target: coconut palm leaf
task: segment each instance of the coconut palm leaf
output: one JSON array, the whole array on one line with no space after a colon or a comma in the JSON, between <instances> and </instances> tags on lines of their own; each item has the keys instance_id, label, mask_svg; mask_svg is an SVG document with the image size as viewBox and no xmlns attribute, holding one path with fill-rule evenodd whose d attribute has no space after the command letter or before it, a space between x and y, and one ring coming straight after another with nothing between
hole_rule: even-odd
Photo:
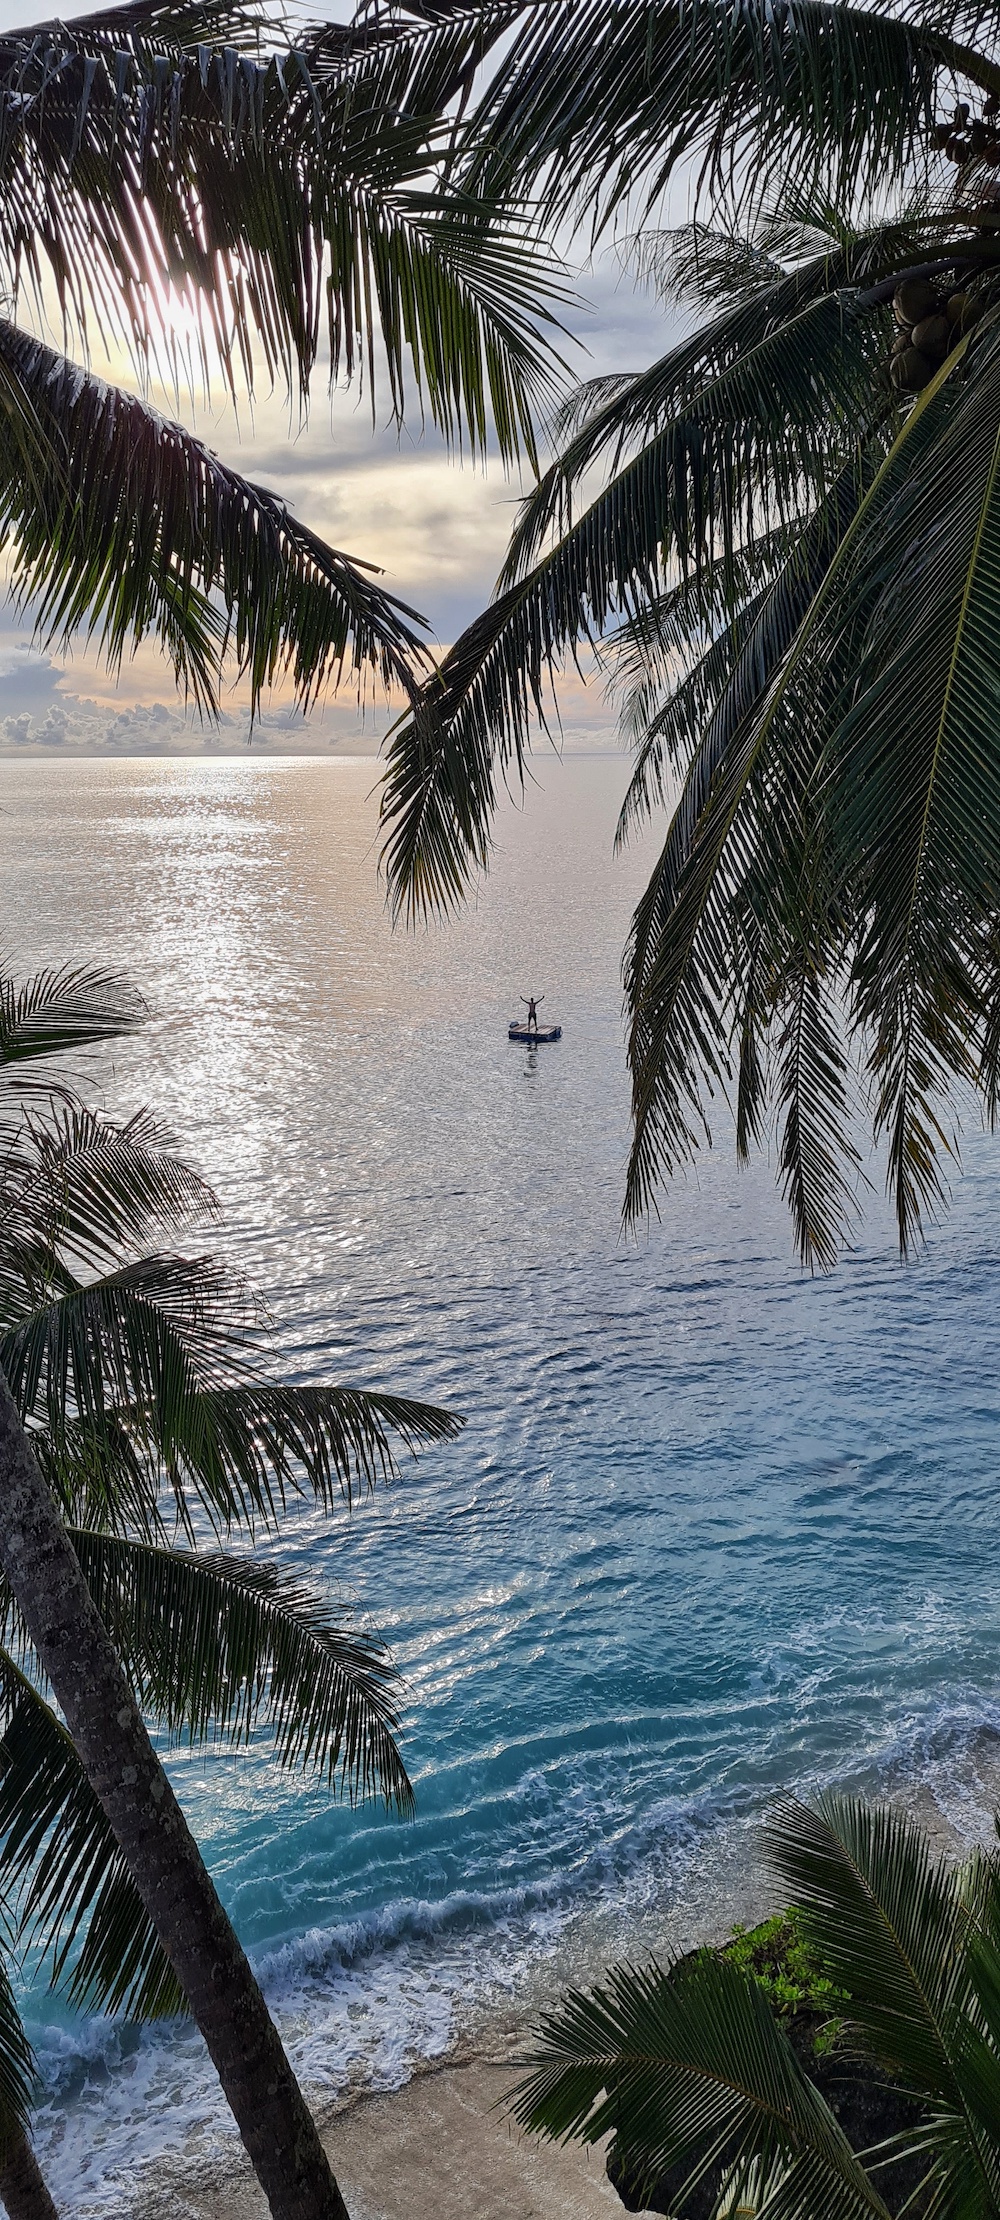
<instances>
[{"instance_id":1,"label":"coconut palm leaf","mask_svg":"<svg viewBox=\"0 0 1000 2220\"><path fill-rule=\"evenodd\" d=\"M175 1518L191 1533L196 1506L219 1531L273 1524L287 1499L309 1489L328 1510L340 1499L348 1503L398 1471L394 1442L415 1454L423 1446L454 1439L465 1421L456 1414L407 1398L344 1387L291 1387L257 1379L231 1388L193 1392L174 1413L174 1430L164 1438L159 1410L108 1409L102 1422L77 1422L38 1442L40 1458L61 1499L92 1523L128 1520L146 1531L158 1532L167 1515L162 1498L166 1484Z\"/></svg>"},{"instance_id":2,"label":"coconut palm leaf","mask_svg":"<svg viewBox=\"0 0 1000 2220\"><path fill-rule=\"evenodd\" d=\"M718 557L746 560L748 544L788 524L810 491L818 500L836 478L872 410L870 341L861 322L846 322L839 300L823 295L809 301L774 331L757 303L725 319L725 368L711 375L724 341L674 351L658 369L665 421L545 556L516 581L522 558L559 508L558 465L529 509L529 522L515 546L498 600L466 630L425 687L414 715L398 726L390 742L383 795L384 856L394 908L412 914L459 901L469 869L485 868L498 773L521 776L532 720L543 713L544 688L559 654L597 636L610 618L643 606L664 587L668 563L694 572ZM575 442L566 488L612 438L622 444L638 424L632 393L614 402ZM734 335L754 318L755 343L741 354ZM657 380L651 372L643 406L648 410Z\"/></svg>"},{"instance_id":3,"label":"coconut palm leaf","mask_svg":"<svg viewBox=\"0 0 1000 2220\"><path fill-rule=\"evenodd\" d=\"M205 1181L175 1153L168 1133L144 1110L120 1127L93 1113L67 1092L52 1100L49 1074L38 1090L49 1092L50 1112L46 1121L32 1111L23 1116L0 1164L0 1194L3 1204L3 1235L0 1244L0 1321L7 1323L44 1298L49 1290L65 1292L74 1285L71 1264L95 1271L156 1235L217 1217L219 1204Z\"/></svg>"},{"instance_id":4,"label":"coconut palm leaf","mask_svg":"<svg viewBox=\"0 0 1000 2220\"><path fill-rule=\"evenodd\" d=\"M954 2058L953 2027L956 2013L970 1998L962 1899L953 1868L932 1854L925 1834L904 1812L829 1793L809 1808L789 1800L768 1823L769 1859L794 1896L808 1945L814 1948L830 1980L849 1997L850 2027L888 2067L914 2086L960 2111L962 2094Z\"/></svg>"},{"instance_id":5,"label":"coconut palm leaf","mask_svg":"<svg viewBox=\"0 0 1000 2220\"><path fill-rule=\"evenodd\" d=\"M631 1052L635 1085L640 1088L654 1068L663 1079L659 1044L644 1035L655 992L651 983L672 930L681 896L711 828L719 792L717 784L731 756L749 735L755 715L770 702L771 691L855 518L877 458L877 451L851 460L824 501L791 546L772 586L754 600L746 600L723 642L730 647L724 685L719 688L695 748L664 847L634 918L625 969L627 1001L635 1014ZM752 850L742 846L733 876L741 889ZM664 1094L657 1103L657 1114L673 1125ZM675 1134L686 1148L691 1134L681 1119ZM751 933L746 944L759 963L759 935ZM672 704L668 704L661 717L669 737ZM723 1077L729 1066L716 1062L715 1077ZM718 661L713 657L707 676L714 678ZM641 1147L641 1129L637 1124L636 1149ZM681 721L688 705L681 699Z\"/></svg>"},{"instance_id":6,"label":"coconut palm leaf","mask_svg":"<svg viewBox=\"0 0 1000 2220\"><path fill-rule=\"evenodd\" d=\"M208 1507L219 1497L220 1511L227 1498L244 1501L249 1512L308 1487L327 1509L391 1478L398 1470L394 1442L414 1456L422 1446L454 1440L466 1422L460 1415L413 1399L372 1390L322 1385L290 1386L258 1380L205 1392L194 1404L186 1433L172 1445L167 1471L174 1493Z\"/></svg>"},{"instance_id":7,"label":"coconut palm leaf","mask_svg":"<svg viewBox=\"0 0 1000 2220\"><path fill-rule=\"evenodd\" d=\"M872 1030L876 1133L888 1135L889 1173L903 1249L910 1247L944 1191L938 1151L953 1152L945 1108L957 1082L974 1080L980 1055L983 932L996 910L1000 785L994 742L1000 695L992 617L1000 565L1000 335L988 332L978 341L961 382L941 396L933 445L881 516L878 538L866 536L846 598L870 615L855 658L851 698L831 740L826 806L836 863L862 895L864 922L852 971L858 1025ZM913 714L899 719L899 688L903 673L915 690Z\"/></svg>"},{"instance_id":8,"label":"coconut palm leaf","mask_svg":"<svg viewBox=\"0 0 1000 2220\"><path fill-rule=\"evenodd\" d=\"M633 772L616 828L615 847L622 847L641 823L667 802L667 773L685 773L729 679L732 668L765 605L768 593L798 544L801 529L795 522L756 542L745 558L742 551L705 562L632 612L608 637L602 649L610 698L619 704L619 734L633 754Z\"/></svg>"},{"instance_id":9,"label":"coconut palm leaf","mask_svg":"<svg viewBox=\"0 0 1000 2220\"><path fill-rule=\"evenodd\" d=\"M0 1362L22 1416L38 1430L38 1450L61 1499L88 1523L127 1516L147 1528L159 1524L164 1484L186 1527L196 1504L219 1527L273 1521L286 1496L308 1487L327 1506L395 1473L393 1438L406 1449L455 1438L463 1422L456 1415L411 1399L346 1387L278 1385L259 1376L259 1350L246 1338L257 1314L244 1286L209 1258L146 1257L36 1307L0 1336Z\"/></svg>"},{"instance_id":10,"label":"coconut palm leaf","mask_svg":"<svg viewBox=\"0 0 1000 2220\"><path fill-rule=\"evenodd\" d=\"M91 966L66 966L41 971L19 988L12 978L0 971L0 1067L5 1085L10 1083L9 1065L79 1049L129 1033L144 1022L147 1012L141 998L122 976Z\"/></svg>"},{"instance_id":11,"label":"coconut palm leaf","mask_svg":"<svg viewBox=\"0 0 1000 2220\"><path fill-rule=\"evenodd\" d=\"M801 686L793 679L778 725L786 764L811 733L835 917L859 924L846 976L852 1027L866 1048L875 1085L875 1127L889 1134L889 1174L903 1248L911 1245L943 1189L938 1150L953 1147L942 1109L955 1082L975 1077L988 998L990 935L995 914L996 782L992 767L990 631L981 611L989 606L996 475L995 341L985 334L961 379L948 378L913 417L847 548L847 561L830 578L830 600ZM674 1000L658 1033L650 948L677 950L685 923L670 852L683 864L710 823L711 798L702 821L695 793L689 822L669 839L659 913L653 888L638 913L631 991L637 1014L632 1043L637 1108L634 1196L650 1193L641 1178L670 1140L672 1058L688 1083L692 1035L676 995L688 973L664 968ZM771 793L755 851L773 897L782 879L801 909L805 882L793 847L785 852ZM921 679L919 723L901 742L896 685L916 667ZM818 1244L799 1235L806 1253L829 1263L842 1236L834 1215ZM730 952L706 938L706 956L732 984L736 971ZM843 921L824 945L827 964L847 961ZM642 1162L649 1108L659 1120L645 1169ZM747 851L737 852L733 869L743 869ZM821 1076L821 1059L803 1068Z\"/></svg>"},{"instance_id":12,"label":"coconut palm leaf","mask_svg":"<svg viewBox=\"0 0 1000 2220\"><path fill-rule=\"evenodd\" d=\"M666 231L639 231L630 253L638 271L667 306L731 307L787 284L790 275L801 281L809 269L827 268L829 284L863 286L890 270L901 270L926 259L936 224L953 234L964 221L954 202L936 196L926 188L911 194L907 207L888 220L864 209L858 212L855 195L846 203L819 189L805 195L785 186L775 203L754 220L750 231L721 209L712 226L696 220Z\"/></svg>"},{"instance_id":13,"label":"coconut palm leaf","mask_svg":"<svg viewBox=\"0 0 1000 2220\"><path fill-rule=\"evenodd\" d=\"M412 1807L412 1792L395 1739L394 1673L378 1639L343 1626L311 1592L273 1567L229 1557L197 1557L74 1530L74 1544L140 1700L153 1720L176 1740L215 1738L238 1746L263 1727L270 1731L279 1763L310 1769L352 1802L379 1794L405 1815ZM0 1693L5 1718L0 1746L0 1837L9 1887L22 1893L22 1934L47 1956L52 1981L64 1981L75 2002L145 2018L183 2010L182 1998L100 1805L65 1730L36 1686L6 1652L0 1654ZM19 1637L17 1618L6 1595L3 1599L7 1636Z\"/></svg>"},{"instance_id":14,"label":"coconut palm leaf","mask_svg":"<svg viewBox=\"0 0 1000 2220\"><path fill-rule=\"evenodd\" d=\"M20 2017L7 1966L0 1960L0 2157L6 2157L9 2147L19 2136L27 2133L37 2084L34 2054Z\"/></svg>"},{"instance_id":15,"label":"coconut palm leaf","mask_svg":"<svg viewBox=\"0 0 1000 2220\"><path fill-rule=\"evenodd\" d=\"M831 549L762 692L746 701L729 738L707 731L702 762L696 757L658 869L636 915L627 984L634 1012L630 1047L635 1125L626 1206L629 1215L650 1207L660 1169L687 1156L705 1124L703 1081L726 1084L729 1076L727 1010L741 1007L740 966L733 963L732 903L743 907L748 876L763 854L758 825L774 810L774 839L768 832L766 870L758 871L757 906L760 910L762 876L767 886L766 908L777 914L786 935L801 907L801 806L850 678L859 631L843 623L838 591L860 542L935 439L939 396L959 365L964 340L913 409L859 500L855 491L849 523L833 533ZM849 1176L833 1193L825 1230L820 1219L818 1248L808 1223L798 1226L804 1254L823 1261L851 1207L853 1155L843 1127L833 1129L836 1151ZM823 954L833 964L842 952L844 903L834 902L827 878L824 901L835 924ZM802 924L801 942L824 928L815 914ZM780 770L762 790L770 761L788 767L787 779ZM760 955L752 938L742 944L757 965Z\"/></svg>"},{"instance_id":16,"label":"coconut palm leaf","mask_svg":"<svg viewBox=\"0 0 1000 2220\"><path fill-rule=\"evenodd\" d=\"M11 1892L21 1891L20 1935L48 1955L51 1980L61 1980L82 1930L84 1945L68 1979L70 1994L82 2002L91 1997L112 2009L131 2008L139 2018L183 2011L184 2001L163 1950L151 1929L103 1809L87 1779L68 1733L40 1692L7 1652L0 1650L0 1834Z\"/></svg>"},{"instance_id":17,"label":"coconut palm leaf","mask_svg":"<svg viewBox=\"0 0 1000 2220\"><path fill-rule=\"evenodd\" d=\"M202 367L239 365L248 376L258 352L267 372L306 385L325 335L333 378L375 364L374 331L384 344L393 399L399 405L404 359L442 430L479 439L492 401L506 452L529 425L532 394L552 375L546 339L553 268L512 211L508 221L466 189L450 192L438 175L451 129L443 119L471 64L452 34L405 40L326 29L292 48L259 60L232 44L179 43L169 15L116 12L72 26L47 26L14 36L0 52L0 257L11 300L25 284L39 299L53 283L69 327L84 336L93 315L103 332L122 331L140 353L164 349L164 284L180 292L199 330Z\"/></svg>"},{"instance_id":18,"label":"coconut palm leaf","mask_svg":"<svg viewBox=\"0 0 1000 2220\"><path fill-rule=\"evenodd\" d=\"M513 2092L512 2111L521 2125L553 2138L597 2142L612 2129L632 2172L651 2185L669 2168L688 2167L690 2186L706 2177L738 2183L753 2167L776 2181L764 2208L770 2220L855 2220L876 2214L886 2220L886 2209L830 2111L807 2077L760 1988L741 1970L707 1952L663 1968L614 1967L602 1986L587 1992L573 1991L543 2022L530 2071Z\"/></svg>"},{"instance_id":19,"label":"coconut palm leaf","mask_svg":"<svg viewBox=\"0 0 1000 2220\"><path fill-rule=\"evenodd\" d=\"M75 1284L10 1327L0 1341L0 1362L23 1417L45 1425L57 1440L66 1422L75 1416L86 1426L100 1426L109 1408L155 1409L165 1449L182 1428L186 1404L208 1386L231 1379L237 1369L232 1344L240 1326L240 1283L210 1258L145 1257L85 1284Z\"/></svg>"},{"instance_id":20,"label":"coconut palm leaf","mask_svg":"<svg viewBox=\"0 0 1000 2220\"><path fill-rule=\"evenodd\" d=\"M630 2181L652 2194L669 2184L670 2210L681 2212L696 2185L701 2209L749 2209L769 2220L816 2220L817 2215L885 2209L875 2185L883 2170L906 2158L909 2181L897 2174L892 2209L942 2220L986 2220L1000 2205L1000 1867L995 1851L959 1868L935 1854L926 1835L905 1813L827 1794L812 1808L784 1802L767 1827L771 1858L782 1884L794 1891L796 1928L837 2016L815 2065L827 2081L830 2037L846 2061L866 2061L874 2076L887 2071L913 2123L846 2161L820 2097L810 2081L818 2111L800 2107L801 2027L793 2048L771 1992L725 1952L699 1951L665 1969L617 1967L589 1994L573 1993L544 2021L531 2075L513 2095L518 2118L543 2133L593 2141L610 2128Z\"/></svg>"},{"instance_id":21,"label":"coconut palm leaf","mask_svg":"<svg viewBox=\"0 0 1000 2220\"><path fill-rule=\"evenodd\" d=\"M605 225L629 198L648 209L683 162L700 164L700 177L715 195L732 189L757 205L770 199L774 185L803 194L826 183L838 199L877 188L921 163L937 74L959 72L987 88L999 81L996 62L955 42L946 9L932 25L823 0L766 8L752 0L717 0L695 12L653 0L565 0L563 5L527 6L468 124L470 177L533 186L551 219L584 207Z\"/></svg>"},{"instance_id":22,"label":"coconut palm leaf","mask_svg":"<svg viewBox=\"0 0 1000 2220\"><path fill-rule=\"evenodd\" d=\"M631 739L634 757L633 772L620 813L615 839L616 848L623 846L635 829L666 803L668 771L677 775L687 772L732 685L772 603L774 570L788 565L788 533L774 534L773 562L754 556L755 568L764 573L764 582L752 593L740 594L735 608L706 611L698 577L688 580L626 621L609 644L615 659L609 689L617 692L630 668L636 672L623 701L620 723L623 738ZM678 678L679 658L684 651L690 667ZM696 655L690 658L697 627L701 634Z\"/></svg>"},{"instance_id":23,"label":"coconut palm leaf","mask_svg":"<svg viewBox=\"0 0 1000 2220\"><path fill-rule=\"evenodd\" d=\"M0 1707L4 1723L0 1744L0 1837L11 1888L21 1891L20 1930L22 1938L46 1954L52 1983L65 1979L71 1999L150 2018L184 2011L184 2000L163 1949L149 1923L106 1816L81 1767L71 1738L39 1691L6 1653L0 1653ZM74 1964L69 1964L82 1933L82 1945Z\"/></svg>"},{"instance_id":24,"label":"coconut palm leaf","mask_svg":"<svg viewBox=\"0 0 1000 2220\"><path fill-rule=\"evenodd\" d=\"M892 284L875 286L875 304L853 287L912 237L907 227L883 226L851 238L733 306L636 379L615 379L524 504L494 603L462 634L391 739L383 794L384 858L396 913L455 906L468 873L486 868L490 820L500 776L523 778L524 755L556 663L624 612L637 618L672 584L669 565L699 575L721 561L731 566L730 589L758 554L765 569L772 538L824 500L858 445L899 428L879 374ZM576 489L596 465L611 470L609 484L574 518Z\"/></svg>"},{"instance_id":25,"label":"coconut palm leaf","mask_svg":"<svg viewBox=\"0 0 1000 2220\"><path fill-rule=\"evenodd\" d=\"M623 460L640 443L642 452L688 416L703 428L725 420L730 437L743 439L748 483L765 501L790 503L794 486L806 492L821 482L822 458L836 442L837 424L863 422L872 412L872 377L881 330L852 312L856 254L841 250L818 257L741 299L631 380L614 379L610 393L592 408L523 504L502 575L502 587L526 575L550 534L569 530L576 486L598 465L617 475ZM740 549L745 559L768 523L758 512L745 516L746 492L741 509L720 498L718 509L705 504L704 544ZM678 533L677 553L682 562L700 550L698 533ZM806 443L819 438L821 451L806 455ZM784 413L784 438L777 432Z\"/></svg>"},{"instance_id":26,"label":"coconut palm leaf","mask_svg":"<svg viewBox=\"0 0 1000 2220\"><path fill-rule=\"evenodd\" d=\"M11 326L0 322L0 355L20 381L44 433L53 463L42 491L24 472L23 440L0 426L0 544L10 549L16 597L31 602L41 638L64 643L77 632L96 637L112 668L145 636L157 637L171 654L178 679L204 710L214 711L226 649L249 680L254 706L264 688L286 674L303 704L352 669L411 689L411 660L421 653L411 614L347 557L331 549L291 517L284 503L227 468L190 434Z\"/></svg>"},{"instance_id":27,"label":"coconut palm leaf","mask_svg":"<svg viewBox=\"0 0 1000 2220\"><path fill-rule=\"evenodd\" d=\"M395 1696L397 1677L382 1640L335 1615L307 1586L265 1563L228 1554L199 1555L74 1528L73 1541L90 1588L143 1708L161 1729L177 1740L245 1745L265 1725L280 1764L307 1766L353 1802L377 1794L408 1814L414 1797L395 1740L399 1722Z\"/></svg>"},{"instance_id":28,"label":"coconut palm leaf","mask_svg":"<svg viewBox=\"0 0 1000 2220\"><path fill-rule=\"evenodd\" d=\"M172 1517L193 1534L196 1507L218 1531L274 1525L286 1500L309 1489L327 1510L394 1476L397 1468L394 1440L415 1455L422 1446L453 1439L465 1421L437 1407L368 1390L332 1387L284 1387L258 1380L234 1388L194 1393L186 1400L165 1449L157 1410L107 1408L102 1421L70 1422L55 1436L34 1436L38 1457L60 1502L90 1526L132 1527L155 1536L166 1531Z\"/></svg>"}]
</instances>

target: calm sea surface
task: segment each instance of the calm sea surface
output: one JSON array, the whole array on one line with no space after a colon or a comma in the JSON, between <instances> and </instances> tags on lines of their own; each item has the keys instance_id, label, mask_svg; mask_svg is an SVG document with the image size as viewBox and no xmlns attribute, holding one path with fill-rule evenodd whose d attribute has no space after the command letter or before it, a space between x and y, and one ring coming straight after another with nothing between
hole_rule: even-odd
<instances>
[{"instance_id":1,"label":"calm sea surface","mask_svg":"<svg viewBox=\"0 0 1000 2220\"><path fill-rule=\"evenodd\" d=\"M254 1754L171 1757L180 1792L310 2087L332 2091L365 2076L390 2085L467 2030L610 1953L682 1934L685 1905L729 1907L758 1813L778 1788L834 1780L924 1784L946 1813L971 1828L1000 1715L1000 1577L998 1569L1000 1145L971 1132L952 1213L917 1266L900 1269L882 1215L831 1281L802 1279L768 1171L738 1176L725 1148L668 1193L648 1241L618 1238L627 1119L618 964L627 918L652 850L613 861L610 843L625 767L613 758L545 764L525 813L504 815L493 877L464 919L413 937L390 934L377 878L371 762L242 760L0 763L3 950L21 971L49 961L110 960L128 970L152 1005L149 1027L96 1063L109 1110L152 1104L215 1184L226 1208L223 1245L268 1292L276 1318L276 1361L290 1377L376 1384L446 1402L468 1414L466 1434L348 1517L291 1516L275 1554L385 1629L406 1679L405 1752L418 1795L415 1823L338 1809L321 1789ZM72 2018L39 1995L27 2004L48 2082L39 2138L67 2215L130 2213L139 2159L215 2148L227 2125L195 2038L174 2028L140 2039ZM566 1030L559 1046L532 1054L506 1042L506 1020L532 988Z\"/></svg>"}]
</instances>

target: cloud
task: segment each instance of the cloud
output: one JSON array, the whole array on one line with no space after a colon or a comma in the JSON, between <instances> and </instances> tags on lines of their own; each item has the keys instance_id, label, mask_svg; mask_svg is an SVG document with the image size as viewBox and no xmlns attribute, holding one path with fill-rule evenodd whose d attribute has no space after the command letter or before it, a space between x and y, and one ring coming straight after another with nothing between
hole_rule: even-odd
<instances>
[{"instance_id":1,"label":"cloud","mask_svg":"<svg viewBox=\"0 0 1000 2220\"><path fill-rule=\"evenodd\" d=\"M14 611L9 610L9 629L5 628L0 614L0 710L5 716L18 715L22 710L36 711L52 699L61 682L63 668L52 657L36 648L16 629L17 621Z\"/></svg>"}]
</instances>

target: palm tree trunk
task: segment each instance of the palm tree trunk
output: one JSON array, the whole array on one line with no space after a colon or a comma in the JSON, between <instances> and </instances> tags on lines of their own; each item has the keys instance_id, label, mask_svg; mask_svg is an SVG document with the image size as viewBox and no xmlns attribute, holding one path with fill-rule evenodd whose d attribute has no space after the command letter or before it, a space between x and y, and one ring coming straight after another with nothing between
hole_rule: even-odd
<instances>
[{"instance_id":1,"label":"palm tree trunk","mask_svg":"<svg viewBox=\"0 0 1000 2220\"><path fill-rule=\"evenodd\" d=\"M59 2220L58 2212L49 2192L27 2135L22 2130L8 2142L6 2152L0 2160L0 2199L10 2220Z\"/></svg>"},{"instance_id":2,"label":"palm tree trunk","mask_svg":"<svg viewBox=\"0 0 1000 2220\"><path fill-rule=\"evenodd\" d=\"M250 1968L156 1754L0 1370L0 1560L43 1669L51 1684L89 1780L107 1815L147 1910L201 2030L274 2220L349 2220L310 2114Z\"/></svg>"}]
</instances>

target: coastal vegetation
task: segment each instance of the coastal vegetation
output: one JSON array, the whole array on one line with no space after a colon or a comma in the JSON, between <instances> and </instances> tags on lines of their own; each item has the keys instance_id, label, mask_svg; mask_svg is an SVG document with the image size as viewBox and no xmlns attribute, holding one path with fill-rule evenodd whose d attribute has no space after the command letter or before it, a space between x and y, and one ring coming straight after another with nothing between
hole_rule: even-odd
<instances>
[{"instance_id":1,"label":"coastal vegetation","mask_svg":"<svg viewBox=\"0 0 1000 2220\"><path fill-rule=\"evenodd\" d=\"M378 1793L405 1813L413 1798L397 1742L392 1667L381 1642L339 1618L316 1594L263 1561L218 1546L273 1531L289 1499L307 1492L327 1510L393 1473L393 1440L410 1450L455 1437L460 1422L447 1412L403 1398L328 1385L290 1386L269 1376L261 1305L233 1273L204 1254L178 1253L176 1244L218 1216L215 1197L144 1112L119 1125L88 1107L59 1061L133 1028L143 1014L135 996L107 974L71 970L0 982L0 1338L5 1428L30 1497L0 1515L0 1884L9 1919L75 2001L145 2019L191 2007L235 2084L236 2104L261 2106L258 2154L270 2134L284 2211L299 2210L308 2146L303 2134L298 2165L281 2145L262 2072L309 2122L258 1989L149 1741L143 1718L170 1738L239 1744L266 1727L278 1763L308 1767L350 1800ZM31 2058L4 1971L0 1976L0 2195L12 2220L51 2220L54 2209L27 2140ZM313 2172L315 2210L336 2209L336 2185ZM46 1679L75 1735L73 1739L45 1694Z\"/></svg>"},{"instance_id":2,"label":"coastal vegetation","mask_svg":"<svg viewBox=\"0 0 1000 2220\"><path fill-rule=\"evenodd\" d=\"M961 1866L934 1854L923 1830L903 1812L829 1794L810 1807L789 1803L767 1825L771 1867L795 1909L718 1949L701 1949L662 1967L615 1966L591 1992L572 1992L547 2019L514 2105L520 2124L549 2136L596 2142L612 2132L609 2169L629 2208L709 2220L736 2212L781 2220L885 2220L896 2214L986 2216L1000 2210L1000 1852L983 1850Z\"/></svg>"},{"instance_id":3,"label":"coastal vegetation","mask_svg":"<svg viewBox=\"0 0 1000 2220\"><path fill-rule=\"evenodd\" d=\"M991 1119L1000 1098L997 941L1000 790L995 604L1000 556L1000 50L997 11L950 0L930 11L814 0L774 6L707 0L693 11L667 0L531 0L472 10L396 8L401 48L467 31L484 69L457 131L452 176L471 190L519 195L582 248L608 241L693 325L649 366L584 383L557 419L554 451L522 506L493 602L458 638L391 739L384 790L385 858L397 911L413 916L452 906L487 862L497 791L518 780L561 660L592 653L610 678L636 758L619 837L663 815L659 849L624 960L634 1124L625 1208L631 1222L655 1205L664 1179L711 1138L713 1097L729 1096L741 1159L777 1129L776 1161L804 1262L828 1268L853 1230L865 1186L864 1127L883 1152L902 1250L909 1251L944 1196L963 1090L976 1090ZM664 213L670 189L693 192L696 218L679 229Z\"/></svg>"}]
</instances>

